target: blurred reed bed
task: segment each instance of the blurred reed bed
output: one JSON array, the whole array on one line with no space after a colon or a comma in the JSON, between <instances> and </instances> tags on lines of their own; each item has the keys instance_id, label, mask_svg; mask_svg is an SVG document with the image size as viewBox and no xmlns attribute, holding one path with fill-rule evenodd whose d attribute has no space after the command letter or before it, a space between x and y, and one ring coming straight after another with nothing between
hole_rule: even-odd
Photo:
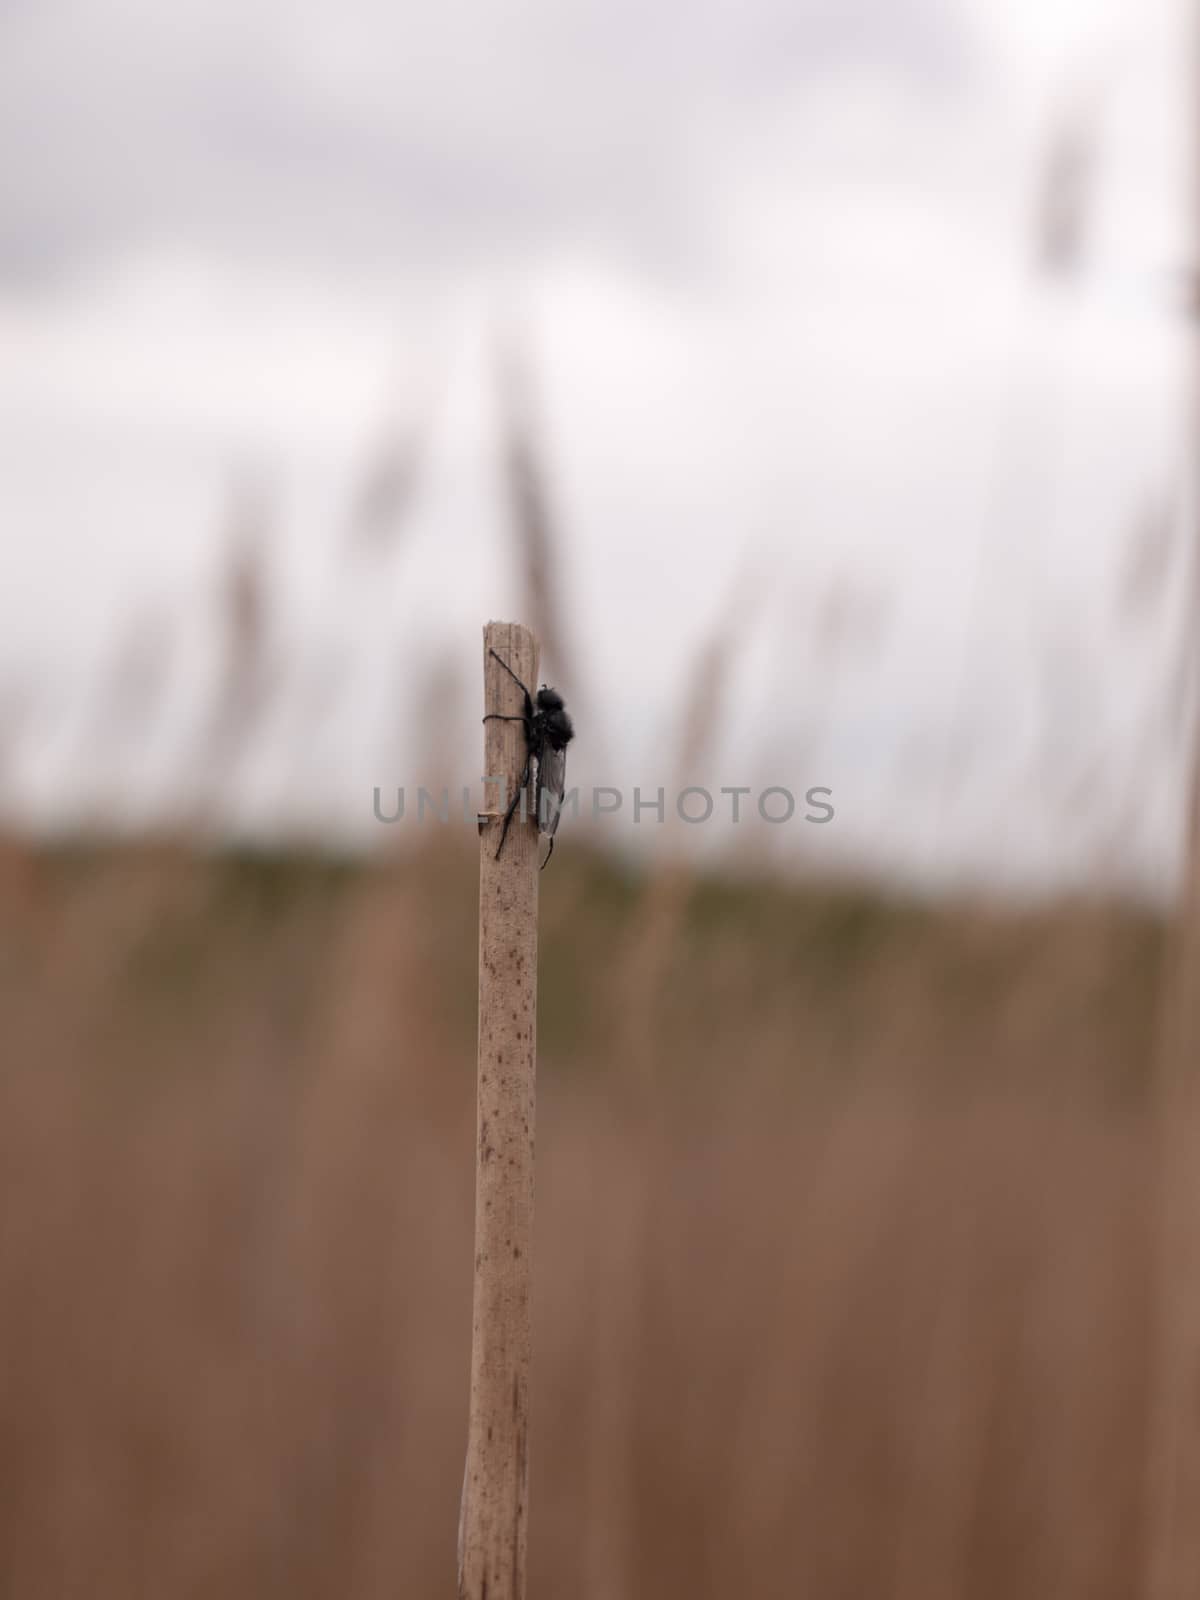
<instances>
[{"instance_id":1,"label":"blurred reed bed","mask_svg":"<svg viewBox=\"0 0 1200 1600\"><path fill-rule=\"evenodd\" d=\"M539 1242L531 1561L534 1592L650 1595L1128 1595L1143 1557L1142 1493L1153 1302L1149 1294L1150 1071L1164 933L1152 916L1096 903L1021 914L891 900L877 891L671 870L646 876L575 844L543 882ZM196 849L186 838L54 849L9 836L0 855L0 1528L0 1592L38 1595L434 1596L450 1583L466 1414L472 1205L475 867L470 838L437 828L433 847L370 860ZM701 761L719 718L742 615L740 602L711 636L678 749L681 775Z\"/></svg>"},{"instance_id":2,"label":"blurred reed bed","mask_svg":"<svg viewBox=\"0 0 1200 1600\"><path fill-rule=\"evenodd\" d=\"M1153 1153L1148 1070L1163 940L1154 920L1098 904L1016 915L888 901L865 891L698 878L681 907L650 1018L656 1052L633 1100L623 1082L620 976L655 887L576 849L545 878L532 1568L533 1592L597 1593L614 1574L632 1595L1129 1595L1140 1558L1149 1339L1148 1210ZM470 1312L474 851L453 846L375 864L139 846L48 851L11 841L0 880L0 1306L0 1591L17 1595L437 1595L451 1580L463 1440Z\"/></svg>"}]
</instances>

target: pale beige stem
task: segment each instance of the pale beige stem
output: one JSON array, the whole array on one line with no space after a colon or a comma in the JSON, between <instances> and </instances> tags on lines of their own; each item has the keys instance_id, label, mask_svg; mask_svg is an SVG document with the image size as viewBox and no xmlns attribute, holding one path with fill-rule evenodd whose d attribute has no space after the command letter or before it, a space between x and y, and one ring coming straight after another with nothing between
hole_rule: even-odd
<instances>
[{"instance_id":1,"label":"pale beige stem","mask_svg":"<svg viewBox=\"0 0 1200 1600\"><path fill-rule=\"evenodd\" d=\"M525 1592L528 1485L528 1393L531 1345L538 875L538 828L532 803L515 814L498 860L502 814L519 781L526 759L524 734L519 721L485 721L485 775L504 778L503 798L494 785L487 789L489 818L481 827L477 1151L474 1297L469 1432L459 1531L459 1600L523 1600ZM489 623L484 631L485 711L513 716L522 712L522 692L489 652L494 651L531 690L537 684L538 644L531 631L518 624Z\"/></svg>"}]
</instances>

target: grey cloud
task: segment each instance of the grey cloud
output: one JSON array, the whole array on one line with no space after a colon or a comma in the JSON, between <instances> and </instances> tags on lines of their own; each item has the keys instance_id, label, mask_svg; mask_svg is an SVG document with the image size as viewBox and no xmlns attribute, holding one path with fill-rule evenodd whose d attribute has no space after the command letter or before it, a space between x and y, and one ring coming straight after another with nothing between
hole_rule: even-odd
<instances>
[{"instance_id":1,"label":"grey cloud","mask_svg":"<svg viewBox=\"0 0 1200 1600\"><path fill-rule=\"evenodd\" d=\"M960 29L940 0L763 0L749 5L717 0L655 10L623 0L468 7L460 0L417 10L363 0L337 9L309 0L256 7L252 19L228 0L155 7L133 0L46 0L0 12L0 270L36 276L145 237L178 239L216 249L233 247L401 261L415 270L441 271L486 252L490 260L579 233L649 255L686 255L711 219L710 173L728 138L822 76L869 63L925 90L961 81L969 55Z\"/></svg>"}]
</instances>

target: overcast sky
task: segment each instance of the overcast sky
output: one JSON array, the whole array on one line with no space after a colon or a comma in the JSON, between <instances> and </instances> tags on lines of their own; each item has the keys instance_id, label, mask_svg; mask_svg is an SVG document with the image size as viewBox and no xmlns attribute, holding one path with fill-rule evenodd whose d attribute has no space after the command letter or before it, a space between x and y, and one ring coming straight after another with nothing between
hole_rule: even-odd
<instances>
[{"instance_id":1,"label":"overcast sky","mask_svg":"<svg viewBox=\"0 0 1200 1600\"><path fill-rule=\"evenodd\" d=\"M47 819L84 809L108 783L132 817L159 809L212 686L211 594L228 533L231 485L252 482L263 497L293 709L274 719L240 803L256 827L302 812L369 835L372 785L419 781L419 700L460 667L464 696L475 695L480 621L521 609L498 484L490 351L498 326L526 330L562 538L567 629L593 727L580 729L576 773L584 782L671 783L660 730L675 726L696 655L745 565L765 576L741 625L722 736L705 770L717 782L832 786L837 823L771 838L772 850L832 864L859 860L924 880L1076 881L1096 868L1166 882L1178 831L1178 741L1162 710L1177 608L1131 615L1118 604L1131 530L1160 522L1186 538L1183 277L1188 263L1183 12L1168 1L710 0L648 8L622 0L432 7L280 1L2 0L0 26L0 686L12 707L6 803ZM346 514L374 440L411 424L424 440L420 492L398 548L367 572L345 568ZM1077 126L1093 152L1082 257L1068 278L1037 273L1034 213L1050 150ZM96 705L129 639L164 641L143 738L110 749ZM454 748L468 778L477 736L464 714ZM318 683L328 688L324 716L304 710Z\"/></svg>"}]
</instances>

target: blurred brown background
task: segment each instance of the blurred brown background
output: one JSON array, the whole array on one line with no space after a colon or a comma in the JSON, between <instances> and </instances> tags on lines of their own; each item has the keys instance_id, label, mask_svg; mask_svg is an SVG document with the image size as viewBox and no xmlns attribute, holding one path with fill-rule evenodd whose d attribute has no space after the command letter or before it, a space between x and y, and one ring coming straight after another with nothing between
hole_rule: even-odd
<instances>
[{"instance_id":1,"label":"blurred brown background","mask_svg":"<svg viewBox=\"0 0 1200 1600\"><path fill-rule=\"evenodd\" d=\"M563 842L543 886L531 1580L533 1593L1130 1595L1144 1555L1154 1153L1151 1056L1164 934L1152 916L1097 904L1011 915L751 881L648 882ZM376 865L232 853L214 859L166 845L36 850L12 840L4 851L4 1018L0 1571L12 1595L449 1593L466 1421L473 1173L474 854L458 848Z\"/></svg>"}]
</instances>

